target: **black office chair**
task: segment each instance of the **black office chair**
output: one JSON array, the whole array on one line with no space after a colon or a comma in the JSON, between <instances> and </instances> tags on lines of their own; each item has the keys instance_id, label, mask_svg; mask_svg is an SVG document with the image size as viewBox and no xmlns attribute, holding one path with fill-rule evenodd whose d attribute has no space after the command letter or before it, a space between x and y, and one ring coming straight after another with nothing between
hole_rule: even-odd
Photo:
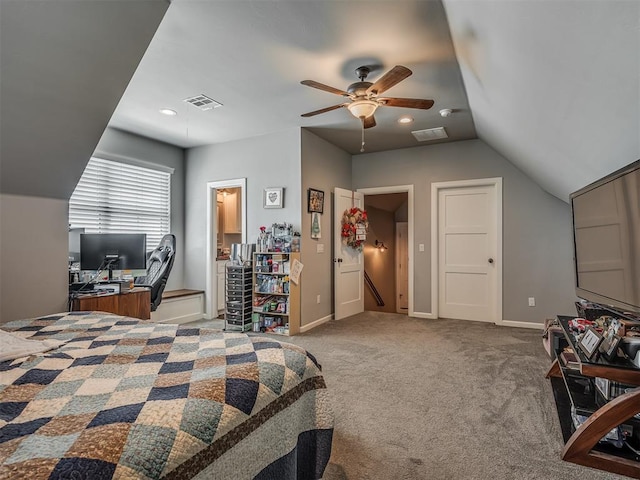
<instances>
[{"instance_id":1,"label":"black office chair","mask_svg":"<svg viewBox=\"0 0 640 480\"><path fill-rule=\"evenodd\" d=\"M151 311L155 311L161 302L166 283L174 262L176 243L175 235L168 234L163 237L158 246L149 255L147 261L147 275L135 278L134 284L137 286L144 286L150 288L151 292Z\"/></svg>"}]
</instances>

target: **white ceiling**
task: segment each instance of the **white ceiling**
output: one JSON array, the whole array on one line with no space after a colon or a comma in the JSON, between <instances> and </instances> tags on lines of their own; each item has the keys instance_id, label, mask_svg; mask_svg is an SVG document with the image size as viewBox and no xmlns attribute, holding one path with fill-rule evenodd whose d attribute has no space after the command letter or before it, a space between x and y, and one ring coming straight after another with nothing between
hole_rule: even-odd
<instances>
[{"instance_id":1,"label":"white ceiling","mask_svg":"<svg viewBox=\"0 0 640 480\"><path fill-rule=\"evenodd\" d=\"M429 111L385 107L376 112L377 126L365 132L366 152L379 151L420 145L409 131L444 126L452 140L480 137L555 196L565 200L570 192L640 157L640 2L631 0L466 0L424 1L404 0L333 1L319 0L269 1L202 1L174 0L112 119L110 125L186 147L238 139L301 125L355 155L360 151L360 124L344 108L309 118L300 118L302 113L341 103L339 96L300 85L301 80L310 79L342 89L356 80L354 69L362 64L382 65L373 79L399 63L412 69L413 75L385 93L390 96L432 98L436 105ZM203 113L182 100L204 92L225 106ZM400 126L395 120L405 113L416 118L411 126ZM166 117L157 113L164 106L178 111L178 117ZM452 108L455 114L445 119L437 115L441 108Z\"/></svg>"},{"instance_id":2,"label":"white ceiling","mask_svg":"<svg viewBox=\"0 0 640 480\"><path fill-rule=\"evenodd\" d=\"M640 0L534 0L508 1L482 0L478 1L444 0L478 136L502 154L549 192L566 201L569 193L611 172L640 158Z\"/></svg>"},{"instance_id":3,"label":"white ceiling","mask_svg":"<svg viewBox=\"0 0 640 480\"><path fill-rule=\"evenodd\" d=\"M422 145L412 137L409 130L445 126L451 141L479 137L535 180L541 187L565 201L570 192L640 157L640 0L444 0L444 4L435 0L173 0L108 125L184 147L227 141L303 126L351 153L360 153L360 123L344 108L306 119L299 114L340 103L342 97L300 85L305 78L343 89L356 80L354 69L363 64L381 65L369 78L373 80L395 65L406 65L414 75L384 93L389 96L432 98L436 105L429 111L384 107L376 112L377 126L366 131L366 152ZM165 0L125 2L106 0L2 0L1 60L2 192L68 198L75 176L62 173L72 171L79 176L91 142L94 146L112 111L128 67L145 47L166 6ZM203 92L225 106L204 113L182 101ZM410 127L398 125L396 119L410 113L416 120ZM177 117L162 116L157 111L164 106L178 111ZM441 108L453 108L455 113L446 119L437 115Z\"/></svg>"},{"instance_id":4,"label":"white ceiling","mask_svg":"<svg viewBox=\"0 0 640 480\"><path fill-rule=\"evenodd\" d=\"M202 1L174 0L111 120L111 126L165 141L185 148L238 139L296 127L309 127L313 132L352 153L360 152L361 123L344 108L309 118L301 118L301 114L345 102L341 96L301 85L301 80L310 79L344 90L357 79L354 69L363 65L379 65L367 79L373 81L395 65L400 64L412 69L413 75L387 91L384 96L435 99L435 105L430 111L387 107L376 111L377 127L366 131L366 151L370 152L418 145L410 130L446 126L452 139L476 138L442 3L433 1L328 1L324 0L264 1ZM184 102L185 98L204 93L224 105L219 108L203 112ZM397 118L408 113L416 120L409 126L397 124ZM157 112L163 107L174 109L179 115L169 118ZM455 116L445 119L437 113L442 108L455 109Z\"/></svg>"}]
</instances>

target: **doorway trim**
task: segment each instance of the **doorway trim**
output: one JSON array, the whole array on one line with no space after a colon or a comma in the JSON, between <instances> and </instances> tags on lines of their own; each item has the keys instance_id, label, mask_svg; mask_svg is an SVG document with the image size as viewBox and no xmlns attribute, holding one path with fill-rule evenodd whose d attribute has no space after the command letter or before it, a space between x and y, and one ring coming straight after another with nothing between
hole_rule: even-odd
<instances>
[{"instance_id":1,"label":"doorway trim","mask_svg":"<svg viewBox=\"0 0 640 480\"><path fill-rule=\"evenodd\" d=\"M217 249L217 190L224 188L240 188L241 192L241 210L242 242L246 243L247 234L246 187L246 178L233 179L207 182L207 209L206 226L207 230L206 241L206 263L205 312L204 317L207 319L212 319L217 317L217 303L213 301L217 296L217 267L216 263Z\"/></svg>"},{"instance_id":2,"label":"doorway trim","mask_svg":"<svg viewBox=\"0 0 640 480\"><path fill-rule=\"evenodd\" d=\"M368 195L395 193L408 193L408 284L408 292L409 296L408 307L408 316L415 316L414 307L414 217L414 185L399 185L395 186L374 187L366 188L360 188L355 191Z\"/></svg>"},{"instance_id":3,"label":"doorway trim","mask_svg":"<svg viewBox=\"0 0 640 480\"><path fill-rule=\"evenodd\" d=\"M396 313L408 314L408 306L406 312L400 307L401 303L399 298L400 280L399 267L402 263L403 258L400 257L400 250L399 245L404 242L400 242L400 228L404 231L406 227L406 243L407 253L408 253L409 244L408 231L408 222L395 222L395 257L394 259L396 264L395 275L395 289L396 287L395 295ZM409 296L408 271L408 267L409 263L407 254L407 262L406 268L407 274L407 296Z\"/></svg>"},{"instance_id":4,"label":"doorway trim","mask_svg":"<svg viewBox=\"0 0 640 480\"><path fill-rule=\"evenodd\" d=\"M502 243L503 229L502 196L502 177L477 179L442 182L435 182L431 184L431 301L433 318L438 318L439 306L439 198L440 190L455 188L486 186L493 187L496 195L496 251L495 258L497 266L496 291L496 318L492 321L497 325L503 325L502 311L503 287L503 271L502 264L503 250Z\"/></svg>"}]
</instances>

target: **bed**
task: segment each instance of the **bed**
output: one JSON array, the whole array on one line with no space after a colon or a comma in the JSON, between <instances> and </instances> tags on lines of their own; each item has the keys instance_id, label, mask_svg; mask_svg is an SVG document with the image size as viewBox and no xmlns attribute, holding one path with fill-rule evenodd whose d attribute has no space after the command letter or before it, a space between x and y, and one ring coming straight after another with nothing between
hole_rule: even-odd
<instances>
[{"instance_id":1,"label":"bed","mask_svg":"<svg viewBox=\"0 0 640 480\"><path fill-rule=\"evenodd\" d=\"M72 312L3 324L1 329L16 337L60 344L47 352L24 358L0 362L0 479L191 479L320 479L330 456L333 422L326 386L317 360L302 348L264 336L150 322L98 312Z\"/></svg>"}]
</instances>

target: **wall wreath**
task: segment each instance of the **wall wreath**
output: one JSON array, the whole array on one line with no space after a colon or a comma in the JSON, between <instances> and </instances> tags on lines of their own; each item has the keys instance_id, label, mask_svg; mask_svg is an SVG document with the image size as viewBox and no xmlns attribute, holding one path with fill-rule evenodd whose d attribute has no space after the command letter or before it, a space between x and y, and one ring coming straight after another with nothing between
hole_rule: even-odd
<instances>
[{"instance_id":1,"label":"wall wreath","mask_svg":"<svg viewBox=\"0 0 640 480\"><path fill-rule=\"evenodd\" d=\"M353 207L344 211L341 223L342 225L341 235L343 244L353 248L359 251L362 251L366 238L366 234L368 230L368 223L367 212L357 207Z\"/></svg>"}]
</instances>

